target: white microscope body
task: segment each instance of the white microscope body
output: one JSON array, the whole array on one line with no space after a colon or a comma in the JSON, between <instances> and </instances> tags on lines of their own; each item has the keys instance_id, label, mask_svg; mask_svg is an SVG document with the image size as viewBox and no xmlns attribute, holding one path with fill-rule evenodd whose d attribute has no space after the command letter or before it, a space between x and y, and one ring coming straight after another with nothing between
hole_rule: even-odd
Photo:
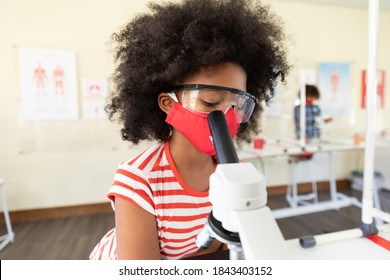
<instances>
[{"instance_id":1,"label":"white microscope body","mask_svg":"<svg viewBox=\"0 0 390 280\"><path fill-rule=\"evenodd\" d=\"M216 171L210 177L210 186L209 195L213 208L212 214L214 218L221 222L224 229L231 232L237 232L239 236L245 259L289 259L289 251L287 245L277 224L273 217L270 209L266 206L267 200L266 183L265 178L251 163L229 163L217 165ZM228 249L237 249L237 244L233 244L233 248ZM217 235L214 238L219 239Z\"/></svg>"},{"instance_id":2,"label":"white microscope body","mask_svg":"<svg viewBox=\"0 0 390 280\"><path fill-rule=\"evenodd\" d=\"M196 243L199 248L207 248L214 238L228 245L230 252L230 259L289 259L289 250L280 230L270 210L266 205L267 201L266 182L265 177L257 171L251 163L240 163L234 146L224 114L220 111L209 112L208 119L209 126L217 156L218 164L215 171L210 177L210 183L209 196L213 209L209 216L205 226L196 239Z\"/></svg>"}]
</instances>

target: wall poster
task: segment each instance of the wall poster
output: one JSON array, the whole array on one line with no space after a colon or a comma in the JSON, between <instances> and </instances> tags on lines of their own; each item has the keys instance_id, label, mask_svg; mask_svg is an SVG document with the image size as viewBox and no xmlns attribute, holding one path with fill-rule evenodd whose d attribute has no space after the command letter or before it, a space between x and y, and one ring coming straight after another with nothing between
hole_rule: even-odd
<instances>
[{"instance_id":1,"label":"wall poster","mask_svg":"<svg viewBox=\"0 0 390 280\"><path fill-rule=\"evenodd\" d=\"M49 50L41 49L19 49L20 77L21 92L23 115L26 121L77 120L78 118L78 106L77 85L76 64L75 51L69 51Z\"/></svg>"},{"instance_id":2,"label":"wall poster","mask_svg":"<svg viewBox=\"0 0 390 280\"><path fill-rule=\"evenodd\" d=\"M350 103L349 105L351 91L350 84L350 63L319 63L319 79L318 84L320 92L320 103L322 111L324 115L344 115L348 114Z\"/></svg>"},{"instance_id":3,"label":"wall poster","mask_svg":"<svg viewBox=\"0 0 390 280\"><path fill-rule=\"evenodd\" d=\"M103 120L109 118L104 108L106 104L105 100L107 96L109 91L109 86L107 78L82 78L82 90L83 94L82 109L82 113L83 119L94 120Z\"/></svg>"},{"instance_id":4,"label":"wall poster","mask_svg":"<svg viewBox=\"0 0 390 280\"><path fill-rule=\"evenodd\" d=\"M378 70L377 79L377 91L376 108L379 109L383 109L384 107L384 97L385 77L385 71L383 70ZM367 82L366 76L366 72L368 71L364 70L362 72L362 91L361 108L366 108L366 94L367 86L366 82Z\"/></svg>"}]
</instances>

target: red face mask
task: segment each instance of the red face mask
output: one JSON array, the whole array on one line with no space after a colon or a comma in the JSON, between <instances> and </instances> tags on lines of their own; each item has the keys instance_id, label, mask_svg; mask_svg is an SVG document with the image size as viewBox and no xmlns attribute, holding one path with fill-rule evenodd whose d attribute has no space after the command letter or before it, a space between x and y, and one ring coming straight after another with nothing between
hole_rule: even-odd
<instances>
[{"instance_id":1,"label":"red face mask","mask_svg":"<svg viewBox=\"0 0 390 280\"><path fill-rule=\"evenodd\" d=\"M306 99L306 104L309 105L313 105L313 103L314 101L310 99Z\"/></svg>"},{"instance_id":2,"label":"red face mask","mask_svg":"<svg viewBox=\"0 0 390 280\"><path fill-rule=\"evenodd\" d=\"M216 156L216 154L211 135L207 119L208 113L192 112L182 107L182 105L178 102L176 102L167 116L166 122L182 133L192 144L196 148L203 153L209 156ZM231 108L225 115L229 128L232 139L236 135L238 128L240 124L237 121L235 116L234 109Z\"/></svg>"}]
</instances>

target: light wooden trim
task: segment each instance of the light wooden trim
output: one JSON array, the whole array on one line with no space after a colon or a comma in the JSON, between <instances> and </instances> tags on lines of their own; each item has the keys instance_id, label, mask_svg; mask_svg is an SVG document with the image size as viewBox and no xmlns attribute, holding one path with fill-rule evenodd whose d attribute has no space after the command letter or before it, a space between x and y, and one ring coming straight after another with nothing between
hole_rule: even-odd
<instances>
[{"instance_id":1,"label":"light wooden trim","mask_svg":"<svg viewBox=\"0 0 390 280\"><path fill-rule=\"evenodd\" d=\"M27 210L9 211L11 223L36 221L41 220L86 215L105 213L113 213L111 205L108 201L107 203L102 203L72 206L48 208ZM281 186L275 186L267 188L267 192L268 196L283 195L286 193L287 188L286 184ZM347 180L337 180L337 190L347 189L350 188L350 182ZM311 192L311 183L298 184L298 191L303 192ZM317 187L318 191L325 191L329 190L329 182L317 182ZM4 215L0 215L0 225L5 224L4 219Z\"/></svg>"},{"instance_id":2,"label":"light wooden trim","mask_svg":"<svg viewBox=\"0 0 390 280\"><path fill-rule=\"evenodd\" d=\"M286 184L281 186L277 186L269 187L267 188L267 192L268 196L281 195L282 195L286 194L287 188ZM346 180L337 180L336 185L337 183L337 190L349 189L351 188L350 183L350 181L345 179ZM311 192L311 187L312 189L311 183L299 183L298 186L298 191L303 193L308 192L306 193ZM317 182L317 190L320 191L328 191L330 187L330 185L329 181L326 181L322 182Z\"/></svg>"},{"instance_id":3,"label":"light wooden trim","mask_svg":"<svg viewBox=\"0 0 390 280\"><path fill-rule=\"evenodd\" d=\"M27 210L11 211L9 212L11 223L20 222L25 222L41 220L57 218L62 218L74 216L88 215L92 214L107 213L113 213L113 211L110 202L104 203L70 206L62 207L48 208ZM5 216L1 215L0 220L0 224L4 224L4 217Z\"/></svg>"}]
</instances>

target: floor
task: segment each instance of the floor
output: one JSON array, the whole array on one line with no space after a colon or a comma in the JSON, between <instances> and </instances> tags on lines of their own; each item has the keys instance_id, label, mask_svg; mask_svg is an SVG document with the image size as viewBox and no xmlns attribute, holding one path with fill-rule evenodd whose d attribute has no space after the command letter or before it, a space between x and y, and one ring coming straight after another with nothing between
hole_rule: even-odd
<instances>
[{"instance_id":1,"label":"floor","mask_svg":"<svg viewBox=\"0 0 390 280\"><path fill-rule=\"evenodd\" d=\"M6 246L0 253L0 259L5 260L9 259L20 260L79 260L88 259L89 253L104 234L114 226L114 217L112 213L107 214L99 214L46 220L31 222L17 223L13 224L13 229L15 233L15 238L14 242ZM348 207L338 210L333 210L287 218L276 220L279 226L283 235L286 240L300 237L306 235L313 235L355 228L361 226L361 210L356 207ZM272 209L288 207L284 197L275 195L268 198L268 206ZM383 210L390 212L390 191L381 191L380 196ZM359 198L361 197L361 192L350 190L345 190L344 193ZM327 192L320 192L320 200L328 199ZM5 231L4 225L0 230Z\"/></svg>"}]
</instances>

